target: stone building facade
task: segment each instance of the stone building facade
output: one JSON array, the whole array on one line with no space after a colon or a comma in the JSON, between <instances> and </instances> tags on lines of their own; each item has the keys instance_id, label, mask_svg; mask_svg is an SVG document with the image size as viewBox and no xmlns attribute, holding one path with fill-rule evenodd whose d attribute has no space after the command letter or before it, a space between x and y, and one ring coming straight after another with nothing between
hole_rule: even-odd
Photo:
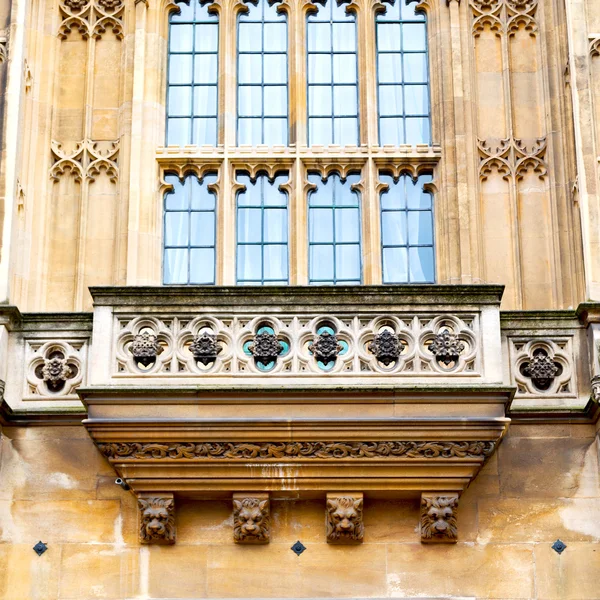
<instances>
[{"instance_id":1,"label":"stone building facade","mask_svg":"<svg viewBox=\"0 0 600 600\"><path fill-rule=\"evenodd\" d=\"M0 7L0 597L8 599L281 598L401 598L600 599L600 480L598 431L600 376L600 0L424 0L420 3L336 0L3 0Z\"/></svg>"}]
</instances>

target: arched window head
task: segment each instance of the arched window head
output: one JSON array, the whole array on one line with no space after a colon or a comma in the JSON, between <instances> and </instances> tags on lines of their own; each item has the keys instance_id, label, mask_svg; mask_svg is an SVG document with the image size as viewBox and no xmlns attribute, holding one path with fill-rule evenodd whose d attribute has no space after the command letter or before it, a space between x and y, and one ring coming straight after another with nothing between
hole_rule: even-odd
<instances>
[{"instance_id":1,"label":"arched window head","mask_svg":"<svg viewBox=\"0 0 600 600\"><path fill-rule=\"evenodd\" d=\"M167 98L167 145L181 145L191 144L216 146L218 138L218 51L219 23L217 15L209 11L210 3L201 3L197 0L189 0L189 4L180 3L180 12L171 14L169 32L169 48Z\"/></svg>"},{"instance_id":2,"label":"arched window head","mask_svg":"<svg viewBox=\"0 0 600 600\"><path fill-rule=\"evenodd\" d=\"M391 5L386 5L386 11L376 17L377 73L379 104L379 135L380 145L421 144L429 144L431 136L430 129L429 76L426 21L424 14L416 11L416 3L407 4L404 0L397 0Z\"/></svg>"},{"instance_id":3,"label":"arched window head","mask_svg":"<svg viewBox=\"0 0 600 600\"><path fill-rule=\"evenodd\" d=\"M237 140L238 145L288 145L288 35L286 14L278 11L280 3L266 0L257 0L256 3L247 3L248 11L239 15L237 38L238 60Z\"/></svg>"}]
</instances>

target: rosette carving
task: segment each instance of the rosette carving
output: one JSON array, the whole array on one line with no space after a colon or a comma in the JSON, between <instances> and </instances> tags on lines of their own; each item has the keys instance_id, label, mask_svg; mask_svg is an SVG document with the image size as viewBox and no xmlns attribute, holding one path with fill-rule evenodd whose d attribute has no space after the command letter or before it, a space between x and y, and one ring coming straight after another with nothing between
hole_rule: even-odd
<instances>
[{"instance_id":1,"label":"rosette carving","mask_svg":"<svg viewBox=\"0 0 600 600\"><path fill-rule=\"evenodd\" d=\"M193 342L190 346L190 351L194 357L194 359L206 366L212 363L216 360L218 354L222 352L223 346L217 340L217 336L204 331L199 335L195 337Z\"/></svg>"},{"instance_id":2,"label":"rosette carving","mask_svg":"<svg viewBox=\"0 0 600 600\"><path fill-rule=\"evenodd\" d=\"M459 357L465 349L465 344L454 334L447 329L442 330L444 331L439 332L428 346L428 350L434 355L437 361L442 363L448 367L457 362Z\"/></svg>"},{"instance_id":3,"label":"rosette carving","mask_svg":"<svg viewBox=\"0 0 600 600\"><path fill-rule=\"evenodd\" d=\"M131 345L131 352L135 361L146 367L153 365L156 361L158 355L162 353L163 349L158 342L158 339L156 335L147 331L145 331L135 336Z\"/></svg>"},{"instance_id":4,"label":"rosette carving","mask_svg":"<svg viewBox=\"0 0 600 600\"><path fill-rule=\"evenodd\" d=\"M386 329L375 336L375 337L368 347L369 351L374 354L378 361L387 366L397 361L401 354L402 353L403 345L398 335Z\"/></svg>"},{"instance_id":5,"label":"rosette carving","mask_svg":"<svg viewBox=\"0 0 600 600\"><path fill-rule=\"evenodd\" d=\"M315 337L310 347L310 349L316 359L324 363L328 363L334 361L342 350L343 348L340 344L336 335L327 331L325 331Z\"/></svg>"},{"instance_id":6,"label":"rosette carving","mask_svg":"<svg viewBox=\"0 0 600 600\"><path fill-rule=\"evenodd\" d=\"M264 331L255 335L252 342L248 347L248 349L257 362L266 366L275 361L284 349L284 345L280 343L275 334L267 331Z\"/></svg>"}]
</instances>

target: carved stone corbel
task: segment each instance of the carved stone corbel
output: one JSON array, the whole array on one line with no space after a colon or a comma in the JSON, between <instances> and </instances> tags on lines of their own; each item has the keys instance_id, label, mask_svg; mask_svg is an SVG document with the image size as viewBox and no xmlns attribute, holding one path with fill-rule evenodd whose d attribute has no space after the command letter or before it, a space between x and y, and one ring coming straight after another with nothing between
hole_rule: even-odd
<instances>
[{"instance_id":1,"label":"carved stone corbel","mask_svg":"<svg viewBox=\"0 0 600 600\"><path fill-rule=\"evenodd\" d=\"M172 493L144 493L138 495L138 505L140 512L140 518L139 541L144 544L175 544L176 534L174 510L174 497Z\"/></svg>"},{"instance_id":2,"label":"carved stone corbel","mask_svg":"<svg viewBox=\"0 0 600 600\"><path fill-rule=\"evenodd\" d=\"M268 493L235 493L233 496L234 541L239 544L266 544L270 542L270 505Z\"/></svg>"},{"instance_id":3,"label":"carved stone corbel","mask_svg":"<svg viewBox=\"0 0 600 600\"><path fill-rule=\"evenodd\" d=\"M334 544L351 544L362 543L364 535L363 510L363 493L352 493L339 494L337 493L328 493L326 501L326 524L327 542Z\"/></svg>"},{"instance_id":4,"label":"carved stone corbel","mask_svg":"<svg viewBox=\"0 0 600 600\"><path fill-rule=\"evenodd\" d=\"M421 519L420 523L421 537L421 542L428 543L435 542L457 543L457 520L456 511L458 504L458 494L435 495L431 494L422 494L421 499Z\"/></svg>"}]
</instances>

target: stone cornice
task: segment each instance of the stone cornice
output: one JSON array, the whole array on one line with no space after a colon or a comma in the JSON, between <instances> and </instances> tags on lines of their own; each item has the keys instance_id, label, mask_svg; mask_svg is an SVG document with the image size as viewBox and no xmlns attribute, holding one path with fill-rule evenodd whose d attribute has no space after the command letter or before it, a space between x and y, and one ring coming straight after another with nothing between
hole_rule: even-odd
<instances>
[{"instance_id":1,"label":"stone cornice","mask_svg":"<svg viewBox=\"0 0 600 600\"><path fill-rule=\"evenodd\" d=\"M251 312L254 307L277 306L279 310L296 310L300 312L317 308L321 312L327 312L330 308L350 312L374 312L378 307L403 306L417 306L456 305L463 306L486 305L499 305L504 289L502 285L434 285L303 286L234 287L216 286L164 286L90 287L95 306L137 307L142 306L180 306L189 309L196 307L238 307Z\"/></svg>"}]
</instances>

